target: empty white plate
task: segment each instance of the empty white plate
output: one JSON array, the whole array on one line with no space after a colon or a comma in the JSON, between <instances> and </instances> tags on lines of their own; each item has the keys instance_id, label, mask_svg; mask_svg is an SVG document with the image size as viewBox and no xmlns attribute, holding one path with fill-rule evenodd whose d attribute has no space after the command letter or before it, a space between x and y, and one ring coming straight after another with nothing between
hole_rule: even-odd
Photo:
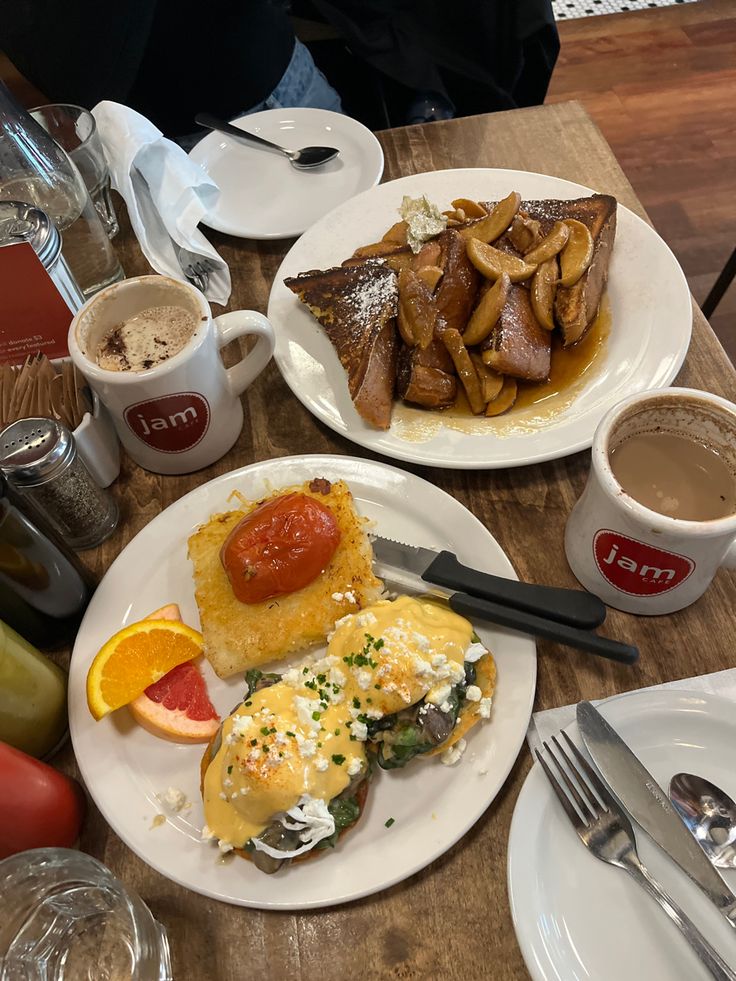
<instances>
[{"instance_id":1,"label":"empty white plate","mask_svg":"<svg viewBox=\"0 0 736 981\"><path fill-rule=\"evenodd\" d=\"M382 176L384 161L382 149L374 135L363 125L349 116L315 108L290 108L264 111L233 120L231 124L289 149L298 149L308 146L331 146L340 149L338 157L319 167L304 171L295 170L285 155L248 145L218 132L210 132L190 151L190 157L204 169L221 189L215 206L202 221L210 227L233 236L256 239L278 239L298 236L329 211L355 195L376 185Z\"/></svg>"}]
</instances>

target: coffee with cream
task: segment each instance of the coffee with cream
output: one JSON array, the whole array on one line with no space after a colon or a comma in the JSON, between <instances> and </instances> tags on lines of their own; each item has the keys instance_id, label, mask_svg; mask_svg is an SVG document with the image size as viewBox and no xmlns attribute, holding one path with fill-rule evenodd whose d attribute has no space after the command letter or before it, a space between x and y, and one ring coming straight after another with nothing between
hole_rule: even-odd
<instances>
[{"instance_id":1,"label":"coffee with cream","mask_svg":"<svg viewBox=\"0 0 736 981\"><path fill-rule=\"evenodd\" d=\"M702 442L662 430L632 434L610 452L610 464L613 475L626 493L644 506L669 517L685 520L706 521L725 517L736 514L736 476L716 449Z\"/></svg>"},{"instance_id":2,"label":"coffee with cream","mask_svg":"<svg viewBox=\"0 0 736 981\"><path fill-rule=\"evenodd\" d=\"M197 327L197 321L190 311L175 305L151 306L115 325L104 335L96 350L95 361L101 368L112 371L126 371L139 372L155 367L180 352L189 341Z\"/></svg>"}]
</instances>

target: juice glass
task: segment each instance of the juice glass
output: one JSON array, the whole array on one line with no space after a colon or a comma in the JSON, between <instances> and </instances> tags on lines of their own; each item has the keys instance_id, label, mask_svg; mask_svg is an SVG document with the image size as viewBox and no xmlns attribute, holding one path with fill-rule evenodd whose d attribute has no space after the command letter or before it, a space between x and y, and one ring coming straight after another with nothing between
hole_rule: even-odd
<instances>
[{"instance_id":1,"label":"juice glass","mask_svg":"<svg viewBox=\"0 0 736 981\"><path fill-rule=\"evenodd\" d=\"M60 743L67 729L66 695L67 679L64 672L7 625L0 620L0 740L36 757L46 756Z\"/></svg>"}]
</instances>

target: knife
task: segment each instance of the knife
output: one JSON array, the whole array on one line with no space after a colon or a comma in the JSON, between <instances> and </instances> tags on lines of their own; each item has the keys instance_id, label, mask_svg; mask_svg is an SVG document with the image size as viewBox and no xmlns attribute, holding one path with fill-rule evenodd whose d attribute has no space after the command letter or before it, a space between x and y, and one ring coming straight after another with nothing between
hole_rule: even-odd
<instances>
[{"instance_id":1,"label":"knife","mask_svg":"<svg viewBox=\"0 0 736 981\"><path fill-rule=\"evenodd\" d=\"M666 793L598 710L588 702L580 702L577 707L577 722L585 747L603 778L628 813L669 856L705 893L725 917L732 927L736 927L736 897L690 832L671 804Z\"/></svg>"},{"instance_id":2,"label":"knife","mask_svg":"<svg viewBox=\"0 0 736 981\"><path fill-rule=\"evenodd\" d=\"M470 619L478 618L536 636L542 637L626 664L632 664L638 659L639 653L636 647L601 636L592 631L571 626L546 616L487 599L482 596L459 592L439 585L400 565L391 564L380 556L400 558L397 549L414 548L419 552L426 551L434 557L437 553L377 538L374 542L374 572L397 592L426 595L446 603L457 613ZM527 586L530 590L546 589L550 587L536 587L467 570L471 575L510 586ZM523 601L529 608L534 608L533 603L527 597ZM563 590L551 590L555 592L567 592Z\"/></svg>"},{"instance_id":3,"label":"knife","mask_svg":"<svg viewBox=\"0 0 736 981\"><path fill-rule=\"evenodd\" d=\"M453 553L445 550L438 552L428 548L405 544L374 535L373 544L374 554L378 562L418 577L426 583L479 597L579 628L594 628L602 624L606 616L606 607L598 597L583 591L530 584L504 578L475 570L461 564Z\"/></svg>"}]
</instances>

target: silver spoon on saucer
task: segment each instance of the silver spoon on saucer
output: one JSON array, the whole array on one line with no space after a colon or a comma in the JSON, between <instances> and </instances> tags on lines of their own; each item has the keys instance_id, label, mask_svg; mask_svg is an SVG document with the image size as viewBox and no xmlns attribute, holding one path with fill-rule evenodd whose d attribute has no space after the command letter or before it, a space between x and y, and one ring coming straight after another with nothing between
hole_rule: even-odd
<instances>
[{"instance_id":1,"label":"silver spoon on saucer","mask_svg":"<svg viewBox=\"0 0 736 981\"><path fill-rule=\"evenodd\" d=\"M278 151L287 156L293 167L300 170L315 168L335 158L341 152L337 148L317 146L311 146L296 150L290 150L232 125L208 113L200 113L195 116L195 122L203 127L223 133L250 145Z\"/></svg>"},{"instance_id":2,"label":"silver spoon on saucer","mask_svg":"<svg viewBox=\"0 0 736 981\"><path fill-rule=\"evenodd\" d=\"M697 775L679 772L670 780L669 796L672 803L693 835L703 848L713 865L719 868L736 868L736 803L721 789L709 781Z\"/></svg>"}]
</instances>

